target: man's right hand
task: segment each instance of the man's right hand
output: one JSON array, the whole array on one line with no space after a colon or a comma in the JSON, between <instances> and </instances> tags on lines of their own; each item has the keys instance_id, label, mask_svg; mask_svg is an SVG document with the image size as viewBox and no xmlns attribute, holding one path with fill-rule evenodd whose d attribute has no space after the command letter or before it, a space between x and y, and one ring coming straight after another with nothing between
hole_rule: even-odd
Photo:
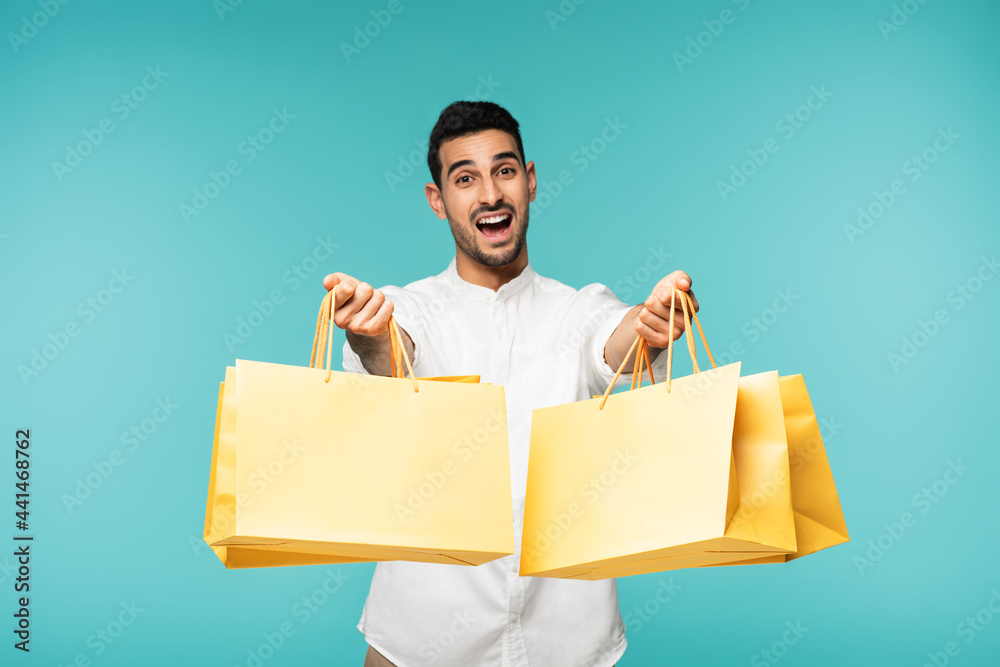
<instances>
[{"instance_id":1,"label":"man's right hand","mask_svg":"<svg viewBox=\"0 0 1000 667\"><path fill-rule=\"evenodd\" d=\"M387 300L382 292L373 288L370 284L363 282L343 273L333 273L326 276L323 281L324 288L331 291L336 285L334 309L334 321L337 326L351 333L363 336L387 337L389 320L393 312L393 303Z\"/></svg>"},{"instance_id":2,"label":"man's right hand","mask_svg":"<svg viewBox=\"0 0 1000 667\"><path fill-rule=\"evenodd\" d=\"M383 293L369 285L343 273L333 273L326 276L323 281L324 288L331 291L336 285L334 309L334 321L337 326L345 330L348 343L360 359L365 369L373 375L389 376L391 372L391 354L389 340L389 322L394 310L392 302L386 299ZM414 355L414 345L408 333L400 326L400 332L407 355L412 359Z\"/></svg>"}]
</instances>

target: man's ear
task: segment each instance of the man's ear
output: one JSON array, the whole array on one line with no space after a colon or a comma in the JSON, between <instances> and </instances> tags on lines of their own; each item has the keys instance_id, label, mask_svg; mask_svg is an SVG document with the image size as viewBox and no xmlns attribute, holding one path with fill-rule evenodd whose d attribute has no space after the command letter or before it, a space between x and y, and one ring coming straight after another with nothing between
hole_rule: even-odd
<instances>
[{"instance_id":1,"label":"man's ear","mask_svg":"<svg viewBox=\"0 0 1000 667\"><path fill-rule=\"evenodd\" d=\"M529 203L534 201L536 194L536 190L537 186L535 168L533 161L529 161L525 167L525 171L527 178L529 194Z\"/></svg>"},{"instance_id":2,"label":"man's ear","mask_svg":"<svg viewBox=\"0 0 1000 667\"><path fill-rule=\"evenodd\" d=\"M425 193L428 203L439 219L444 220L447 218L442 196L439 188L433 183L427 183L425 186Z\"/></svg>"}]
</instances>

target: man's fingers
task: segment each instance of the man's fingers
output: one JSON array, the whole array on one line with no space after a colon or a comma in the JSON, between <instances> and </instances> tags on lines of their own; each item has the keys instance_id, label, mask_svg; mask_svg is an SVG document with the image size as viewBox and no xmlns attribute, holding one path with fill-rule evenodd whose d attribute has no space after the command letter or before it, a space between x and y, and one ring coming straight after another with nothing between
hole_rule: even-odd
<instances>
[{"instance_id":1,"label":"man's fingers","mask_svg":"<svg viewBox=\"0 0 1000 667\"><path fill-rule=\"evenodd\" d=\"M359 282L356 287L350 301L356 302L355 312L359 312L372 297L375 291L371 285L365 282Z\"/></svg>"},{"instance_id":2,"label":"man's fingers","mask_svg":"<svg viewBox=\"0 0 1000 667\"><path fill-rule=\"evenodd\" d=\"M344 281L338 284L334 296L335 298L334 309L338 311L345 308L350 300L354 298L358 284L353 281Z\"/></svg>"},{"instance_id":3,"label":"man's fingers","mask_svg":"<svg viewBox=\"0 0 1000 667\"><path fill-rule=\"evenodd\" d=\"M697 313L700 309L699 303L698 302L693 291L694 290L687 290L688 294L694 307L694 311Z\"/></svg>"},{"instance_id":4,"label":"man's fingers","mask_svg":"<svg viewBox=\"0 0 1000 667\"><path fill-rule=\"evenodd\" d=\"M671 331L669 320L662 317L644 307L640 310L636 327L637 332L645 338L648 344L655 347L666 347L670 339L667 334ZM684 333L684 323L682 318L675 317L672 333L673 340L679 339Z\"/></svg>"},{"instance_id":5,"label":"man's fingers","mask_svg":"<svg viewBox=\"0 0 1000 667\"><path fill-rule=\"evenodd\" d=\"M692 287L693 282L690 276L685 272L681 270L676 270L667 275L663 282L669 282L678 288L684 291L688 291Z\"/></svg>"},{"instance_id":6,"label":"man's fingers","mask_svg":"<svg viewBox=\"0 0 1000 667\"><path fill-rule=\"evenodd\" d=\"M366 335L377 335L383 333L386 327L378 327L377 323L373 322L373 318L386 301L384 296L381 292L376 290L371 296L354 315L349 322L349 329L355 333Z\"/></svg>"},{"instance_id":7,"label":"man's fingers","mask_svg":"<svg viewBox=\"0 0 1000 667\"><path fill-rule=\"evenodd\" d=\"M671 292L669 286L663 286L656 289L652 295L643 303L645 307L661 317L669 318L670 310ZM683 310L680 300L682 296L678 295L675 298L675 320L679 318L683 323ZM696 311L697 313L699 307L693 292L689 292Z\"/></svg>"},{"instance_id":8,"label":"man's fingers","mask_svg":"<svg viewBox=\"0 0 1000 667\"><path fill-rule=\"evenodd\" d=\"M671 300L672 287L668 285L664 285L653 291L660 302L664 304L668 311ZM688 290L687 293L690 296L695 312L699 312L700 306L692 290ZM681 295L677 294L674 298L675 306L676 310L680 312L682 310L681 301Z\"/></svg>"},{"instance_id":9,"label":"man's fingers","mask_svg":"<svg viewBox=\"0 0 1000 667\"><path fill-rule=\"evenodd\" d=\"M335 272L327 275L323 280L323 285L326 290L330 291L333 287L346 282L356 283L358 282L349 275L339 272Z\"/></svg>"},{"instance_id":10,"label":"man's fingers","mask_svg":"<svg viewBox=\"0 0 1000 667\"><path fill-rule=\"evenodd\" d=\"M354 288L361 282L346 273L337 272L326 275L322 281L324 289L328 291L337 286L338 304L346 301L349 296L341 297L344 294L353 293Z\"/></svg>"},{"instance_id":11,"label":"man's fingers","mask_svg":"<svg viewBox=\"0 0 1000 667\"><path fill-rule=\"evenodd\" d=\"M667 348L669 343L669 339L666 334L653 328L639 320L636 323L636 332L645 339L647 343L650 347L661 348ZM676 340L683 334L683 329L677 329L675 326L673 339Z\"/></svg>"},{"instance_id":12,"label":"man's fingers","mask_svg":"<svg viewBox=\"0 0 1000 667\"><path fill-rule=\"evenodd\" d=\"M377 311L372 317L370 321L371 326L376 333L384 332L388 330L388 324L394 310L394 304L385 298Z\"/></svg>"},{"instance_id":13,"label":"man's fingers","mask_svg":"<svg viewBox=\"0 0 1000 667\"><path fill-rule=\"evenodd\" d=\"M668 312L671 299L671 295L674 289L681 289L675 288L670 284L665 284L655 287L652 295L660 302L664 304ZM693 290L680 290L686 291L690 297L696 312L698 312L700 307ZM677 294L674 298L675 302L675 307L679 312L681 309L681 295Z\"/></svg>"},{"instance_id":14,"label":"man's fingers","mask_svg":"<svg viewBox=\"0 0 1000 667\"><path fill-rule=\"evenodd\" d=\"M351 289L345 290L345 299L342 306L337 306L353 314L359 312L373 295L374 290L370 284L363 282L359 282ZM337 301L340 302L339 293L341 287L337 287L338 297Z\"/></svg>"},{"instance_id":15,"label":"man's fingers","mask_svg":"<svg viewBox=\"0 0 1000 667\"><path fill-rule=\"evenodd\" d=\"M343 288L343 301L339 285L336 293L336 300L334 318L336 325L341 328L347 329L353 321L356 314L361 311L373 292L371 286L366 283L357 283L357 285Z\"/></svg>"},{"instance_id":16,"label":"man's fingers","mask_svg":"<svg viewBox=\"0 0 1000 667\"><path fill-rule=\"evenodd\" d=\"M635 330L646 342L650 347L665 347L664 337L661 333L656 331L643 322L640 318L635 322Z\"/></svg>"},{"instance_id":17,"label":"man's fingers","mask_svg":"<svg viewBox=\"0 0 1000 667\"><path fill-rule=\"evenodd\" d=\"M695 311L697 313L700 307L691 289L693 281L689 274L681 270L675 270L662 279L653 290L653 294L663 302L669 305L672 290L676 288L682 291L688 292L692 299Z\"/></svg>"},{"instance_id":18,"label":"man's fingers","mask_svg":"<svg viewBox=\"0 0 1000 667\"><path fill-rule=\"evenodd\" d=\"M356 279L344 273L336 272L327 275L323 280L323 286L328 291L336 287L334 308L341 308L353 295L356 288L359 283Z\"/></svg>"}]
</instances>

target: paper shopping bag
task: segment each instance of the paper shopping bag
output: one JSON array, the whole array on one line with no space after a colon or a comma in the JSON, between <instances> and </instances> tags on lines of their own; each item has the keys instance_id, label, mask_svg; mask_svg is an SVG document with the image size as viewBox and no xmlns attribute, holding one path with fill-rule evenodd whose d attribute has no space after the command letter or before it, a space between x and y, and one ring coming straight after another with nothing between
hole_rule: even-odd
<instances>
[{"instance_id":1,"label":"paper shopping bag","mask_svg":"<svg viewBox=\"0 0 1000 667\"><path fill-rule=\"evenodd\" d=\"M749 564L759 562L786 562L850 540L841 506L815 413L803 379L801 375L792 375L779 378L785 427L789 449L791 489L797 547L794 552L773 559L745 560L737 564Z\"/></svg>"},{"instance_id":2,"label":"paper shopping bag","mask_svg":"<svg viewBox=\"0 0 1000 667\"><path fill-rule=\"evenodd\" d=\"M794 375L781 378L781 390L786 432L788 436L792 483L791 487L798 549L787 557L789 561L850 540L832 473L814 410L802 376Z\"/></svg>"},{"instance_id":3,"label":"paper shopping bag","mask_svg":"<svg viewBox=\"0 0 1000 667\"><path fill-rule=\"evenodd\" d=\"M736 509L726 526L726 537L743 539L754 543L750 550L735 550L731 543L720 549L710 546L697 553L675 554L646 559L617 566L602 567L572 578L605 578L693 567L775 562L785 562L788 553L772 551L762 554L759 547L763 544L793 552L798 546L792 501L790 466L778 374L773 371L739 378L735 417L732 438L732 451L739 497Z\"/></svg>"},{"instance_id":4,"label":"paper shopping bag","mask_svg":"<svg viewBox=\"0 0 1000 667\"><path fill-rule=\"evenodd\" d=\"M226 382L221 383L217 411L204 534L204 539L228 569L360 562L365 559L340 557L318 554L299 553L292 551L266 550L237 546L211 546L230 532L236 518L237 507L246 508L256 500L258 486L249 492L237 493L235 472L236 468L236 441L235 368L229 366L226 373Z\"/></svg>"},{"instance_id":5,"label":"paper shopping bag","mask_svg":"<svg viewBox=\"0 0 1000 667\"><path fill-rule=\"evenodd\" d=\"M471 377L420 379L403 379L401 357L410 365L392 320L394 377L376 377L238 359L221 388L205 538L228 567L258 567L279 565L398 560L476 565L514 552L505 407L502 387L470 382ZM323 308L333 308L329 294Z\"/></svg>"},{"instance_id":6,"label":"paper shopping bag","mask_svg":"<svg viewBox=\"0 0 1000 667\"><path fill-rule=\"evenodd\" d=\"M521 562L521 575L595 579L747 559L782 556L796 549L788 476L789 468L777 373L739 378L739 362L699 373L689 322L688 344L696 374L671 381L672 342L668 349L668 382L602 398L537 410L533 414ZM633 384L641 371L645 342L637 338ZM753 500L749 498L760 489L768 489Z\"/></svg>"},{"instance_id":7,"label":"paper shopping bag","mask_svg":"<svg viewBox=\"0 0 1000 667\"><path fill-rule=\"evenodd\" d=\"M753 564L760 563L783 563L850 540L815 413L801 375L779 377L783 423L788 449L790 486L796 545L792 553L756 557L753 553L720 553L715 562L700 562L684 557L671 558L671 568ZM773 522L775 517L787 517L783 510L776 516L774 504L779 495L780 480L763 476L755 487L744 483L740 485L741 499L740 511L755 515L759 523L765 513L772 513L766 521ZM740 378L740 396L744 395L748 378ZM737 422L743 406L748 407L748 403L737 401ZM734 455L738 460L737 439L734 434ZM624 570L614 576L625 576L632 572Z\"/></svg>"}]
</instances>

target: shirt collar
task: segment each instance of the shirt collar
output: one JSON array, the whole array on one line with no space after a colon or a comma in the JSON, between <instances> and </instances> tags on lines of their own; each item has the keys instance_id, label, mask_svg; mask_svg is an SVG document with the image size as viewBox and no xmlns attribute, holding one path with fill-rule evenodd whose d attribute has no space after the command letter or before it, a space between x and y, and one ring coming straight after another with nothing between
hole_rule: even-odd
<instances>
[{"instance_id":1,"label":"shirt collar","mask_svg":"<svg viewBox=\"0 0 1000 667\"><path fill-rule=\"evenodd\" d=\"M495 292L490 288L470 283L461 278L457 272L456 260L454 256L442 275L445 279L455 290L459 295L478 301L491 301L506 300L520 291L534 280L537 274L528 263L520 274L507 283L503 285Z\"/></svg>"}]
</instances>

